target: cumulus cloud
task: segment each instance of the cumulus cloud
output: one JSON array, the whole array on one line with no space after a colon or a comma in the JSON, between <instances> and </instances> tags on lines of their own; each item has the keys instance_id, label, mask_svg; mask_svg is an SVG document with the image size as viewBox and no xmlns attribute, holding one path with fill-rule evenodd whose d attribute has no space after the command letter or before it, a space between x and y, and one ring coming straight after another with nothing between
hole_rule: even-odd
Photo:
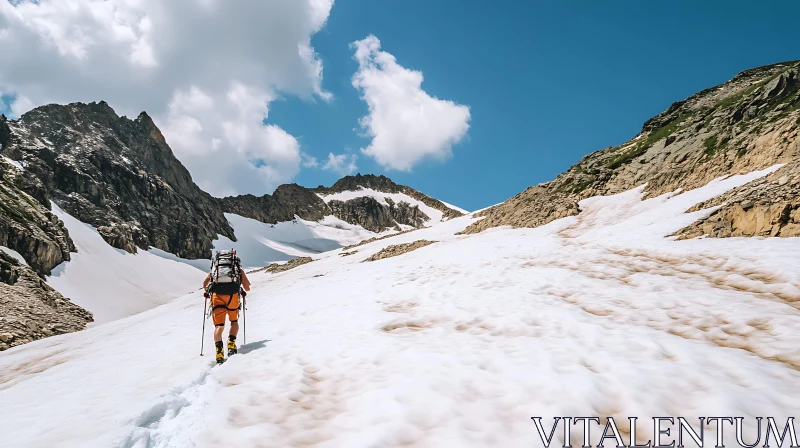
<instances>
[{"instance_id":1,"label":"cumulus cloud","mask_svg":"<svg viewBox=\"0 0 800 448\"><path fill-rule=\"evenodd\" d=\"M360 124L366 135L372 138L370 145L361 151L374 159L383 167L403 171L410 171L414 165L427 158L443 160L451 156L451 147L465 137L469 128L470 111L468 106L430 96L422 89L423 73L400 66L393 55L380 50L381 43L377 37L370 35L365 39L351 44L360 67L352 79L352 85L362 93L362 98L368 104L369 114L360 120Z\"/></svg>"},{"instance_id":2,"label":"cumulus cloud","mask_svg":"<svg viewBox=\"0 0 800 448\"><path fill-rule=\"evenodd\" d=\"M321 169L331 171L343 176L351 174L357 170L356 162L358 157L354 154L344 154L334 155L333 153L329 153L327 162Z\"/></svg>"},{"instance_id":3,"label":"cumulus cloud","mask_svg":"<svg viewBox=\"0 0 800 448\"><path fill-rule=\"evenodd\" d=\"M264 125L270 102L284 94L327 100L332 96L322 88L322 64L310 44L311 37L322 28L329 15L334 0L239 0L232 2L217 0L24 0L0 4L0 94L15 98L10 113L17 116L40 104L106 100L119 113L134 117L144 109L155 119L179 159L188 167L197 183L213 194L264 193L295 176L305 162L298 140L275 125Z\"/></svg>"}]
</instances>

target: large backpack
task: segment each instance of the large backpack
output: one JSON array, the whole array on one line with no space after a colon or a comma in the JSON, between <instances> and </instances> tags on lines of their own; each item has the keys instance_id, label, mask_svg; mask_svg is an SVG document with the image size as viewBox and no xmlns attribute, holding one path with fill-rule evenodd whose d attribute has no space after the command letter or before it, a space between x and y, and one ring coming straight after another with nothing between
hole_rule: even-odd
<instances>
[{"instance_id":1,"label":"large backpack","mask_svg":"<svg viewBox=\"0 0 800 448\"><path fill-rule=\"evenodd\" d=\"M211 273L210 291L219 294L233 294L239 292L241 281L241 262L233 250L222 250L217 252L212 262Z\"/></svg>"}]
</instances>

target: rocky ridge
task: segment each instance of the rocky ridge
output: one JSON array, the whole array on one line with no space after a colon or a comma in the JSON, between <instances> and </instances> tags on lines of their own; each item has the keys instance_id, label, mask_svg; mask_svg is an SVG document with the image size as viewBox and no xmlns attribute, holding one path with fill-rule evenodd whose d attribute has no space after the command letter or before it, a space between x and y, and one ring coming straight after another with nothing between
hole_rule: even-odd
<instances>
[{"instance_id":1,"label":"rocky ridge","mask_svg":"<svg viewBox=\"0 0 800 448\"><path fill-rule=\"evenodd\" d=\"M402 193L442 212L445 219L462 216L461 212L455 210L432 198L409 187L396 184L385 176L365 175L359 174L355 176L346 176L330 187L321 186L311 189L294 184L283 185L277 188L273 194L261 196L245 195L220 199L221 207L229 212L270 224L292 220L296 216L306 220L317 221L330 214L344 221L377 233L390 229L400 230L400 224L418 228L431 219L417 207L403 201L396 203L387 198L385 205L372 197L364 196L344 201L336 200L324 201L320 196L328 195L347 191L357 191L363 188L386 193Z\"/></svg>"},{"instance_id":2,"label":"rocky ridge","mask_svg":"<svg viewBox=\"0 0 800 448\"><path fill-rule=\"evenodd\" d=\"M51 200L72 216L95 227L103 238L112 246L135 254L138 248L155 247L184 258L210 258L214 239L220 234L235 240L233 232L216 200L194 184L188 171L175 157L161 133L147 114L143 113L133 120L118 116L107 103L85 103L41 106L26 113L17 121L2 120L0 135L6 135L2 145L2 154L22 164L27 177L35 176L42 185L41 199Z\"/></svg>"},{"instance_id":3,"label":"rocky ridge","mask_svg":"<svg viewBox=\"0 0 800 448\"><path fill-rule=\"evenodd\" d=\"M0 351L35 340L54 335L77 331L82 329L93 320L92 314L71 302L49 286L31 269L0 250Z\"/></svg>"},{"instance_id":4,"label":"rocky ridge","mask_svg":"<svg viewBox=\"0 0 800 448\"><path fill-rule=\"evenodd\" d=\"M772 178L794 179L793 162L800 159L800 140L797 135L800 124L800 61L792 61L746 70L724 84L700 92L685 100L674 103L664 112L646 122L638 135L626 143L589 154L553 181L533 186L505 202L476 214L483 219L466 228L465 233L476 233L495 226L535 227L563 217L580 213L579 201L590 196L615 194L646 183L645 198L680 189L689 190L703 185L717 177L754 171L780 163L787 163ZM795 188L793 197L797 198L797 189L787 182L779 195L766 197L757 188L739 189L737 199L759 201L760 209L776 208L785 209L785 199L792 195L791 188ZM765 233L758 225L737 227L742 235L750 236ZM795 229L784 225L774 236L794 234ZM723 220L742 218L718 210L717 217ZM711 236L730 236L736 232L715 231ZM718 226L734 228L729 222ZM696 229L684 234L698 234Z\"/></svg>"}]
</instances>

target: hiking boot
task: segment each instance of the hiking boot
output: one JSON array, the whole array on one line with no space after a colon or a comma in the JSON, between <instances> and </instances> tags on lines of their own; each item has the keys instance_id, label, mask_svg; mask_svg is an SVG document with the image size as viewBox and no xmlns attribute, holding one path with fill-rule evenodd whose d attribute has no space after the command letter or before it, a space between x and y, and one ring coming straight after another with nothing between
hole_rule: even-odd
<instances>
[{"instance_id":1,"label":"hiking boot","mask_svg":"<svg viewBox=\"0 0 800 448\"><path fill-rule=\"evenodd\" d=\"M224 354L223 350L224 346L222 341L218 341L215 343L216 349L216 362L219 364L223 363L225 360Z\"/></svg>"},{"instance_id":2,"label":"hiking boot","mask_svg":"<svg viewBox=\"0 0 800 448\"><path fill-rule=\"evenodd\" d=\"M228 345L227 344L228 350L228 356L232 356L234 354L238 353L237 349L236 340L236 336L229 336Z\"/></svg>"}]
</instances>

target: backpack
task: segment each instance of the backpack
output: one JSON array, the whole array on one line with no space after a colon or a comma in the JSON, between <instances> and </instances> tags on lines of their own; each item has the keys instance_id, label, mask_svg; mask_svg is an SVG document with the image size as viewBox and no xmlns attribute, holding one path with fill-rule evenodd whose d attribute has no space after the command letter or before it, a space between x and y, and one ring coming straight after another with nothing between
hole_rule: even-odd
<instances>
[{"instance_id":1,"label":"backpack","mask_svg":"<svg viewBox=\"0 0 800 448\"><path fill-rule=\"evenodd\" d=\"M241 278L241 261L235 254L234 250L222 250L217 252L212 262L211 271L211 280L208 291L226 295L238 293L240 288Z\"/></svg>"}]
</instances>

